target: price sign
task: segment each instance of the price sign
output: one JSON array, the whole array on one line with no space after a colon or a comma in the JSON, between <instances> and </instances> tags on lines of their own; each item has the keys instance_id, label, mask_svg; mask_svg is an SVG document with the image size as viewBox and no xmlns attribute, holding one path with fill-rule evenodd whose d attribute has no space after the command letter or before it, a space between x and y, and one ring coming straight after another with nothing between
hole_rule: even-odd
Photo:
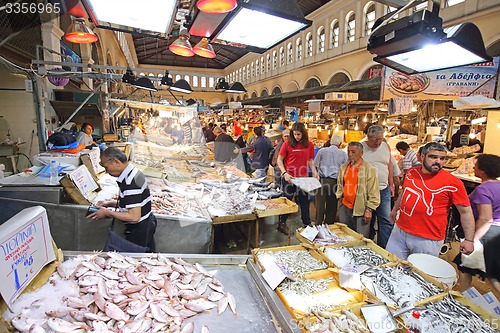
<instances>
[{"instance_id":1,"label":"price sign","mask_svg":"<svg viewBox=\"0 0 500 333\"><path fill-rule=\"evenodd\" d=\"M20 212L0 226L0 276L2 283L0 283L0 292L9 307L25 288L40 271L45 265L55 260L55 254L52 245L47 215L45 208L38 206L27 208Z\"/></svg>"}]
</instances>

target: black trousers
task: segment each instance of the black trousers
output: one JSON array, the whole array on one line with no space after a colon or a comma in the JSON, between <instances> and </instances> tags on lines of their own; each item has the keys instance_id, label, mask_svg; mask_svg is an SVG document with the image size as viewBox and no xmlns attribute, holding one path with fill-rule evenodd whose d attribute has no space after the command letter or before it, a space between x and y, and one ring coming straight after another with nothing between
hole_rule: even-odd
<instances>
[{"instance_id":1,"label":"black trousers","mask_svg":"<svg viewBox=\"0 0 500 333\"><path fill-rule=\"evenodd\" d=\"M299 189L296 185L289 183L282 178L282 189L284 196L290 200L292 200L294 194L297 194L298 203L300 208L302 222L305 226L310 225L310 211L309 194ZM280 215L279 219L279 223L286 223L289 213L284 215Z\"/></svg>"},{"instance_id":2,"label":"black trousers","mask_svg":"<svg viewBox=\"0 0 500 333\"><path fill-rule=\"evenodd\" d=\"M337 209L338 201L336 195L337 179L329 178L320 178L321 188L317 189L315 195L316 217L316 224L326 223L329 224L334 224L337 213Z\"/></svg>"},{"instance_id":3,"label":"black trousers","mask_svg":"<svg viewBox=\"0 0 500 333\"><path fill-rule=\"evenodd\" d=\"M148 218L138 223L129 223L125 225L125 230L124 234L126 239L138 245L142 246L146 246L149 248L149 252L156 252L156 247L155 243L154 236L156 230L157 222L155 217L152 212Z\"/></svg>"}]
</instances>

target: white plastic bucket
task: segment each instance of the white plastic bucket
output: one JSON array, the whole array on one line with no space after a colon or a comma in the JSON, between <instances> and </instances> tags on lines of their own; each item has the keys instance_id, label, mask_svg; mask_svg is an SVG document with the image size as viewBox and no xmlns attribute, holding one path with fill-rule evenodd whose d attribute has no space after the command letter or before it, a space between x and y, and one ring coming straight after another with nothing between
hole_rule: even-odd
<instances>
[{"instance_id":1,"label":"white plastic bucket","mask_svg":"<svg viewBox=\"0 0 500 333\"><path fill-rule=\"evenodd\" d=\"M418 253L416 254L412 254L408 257L408 261L416 267L425 273L435 278L439 281L447 285L451 288L456 284L457 280L457 275L455 270L453 266L449 263L444 260L434 256L427 254Z\"/></svg>"}]
</instances>

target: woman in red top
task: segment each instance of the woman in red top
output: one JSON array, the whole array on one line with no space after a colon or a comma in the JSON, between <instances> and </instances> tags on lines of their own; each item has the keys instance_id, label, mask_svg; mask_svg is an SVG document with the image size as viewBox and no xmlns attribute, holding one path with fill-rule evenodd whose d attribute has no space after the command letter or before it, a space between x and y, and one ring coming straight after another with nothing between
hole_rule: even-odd
<instances>
[{"instance_id":1,"label":"woman in red top","mask_svg":"<svg viewBox=\"0 0 500 333\"><path fill-rule=\"evenodd\" d=\"M314 156L314 144L308 140L308 134L304 124L296 122L292 127L292 135L290 135L288 141L284 142L280 150L277 163L282 175L281 185L283 193L288 199L292 199L295 193L297 195L301 213L301 218L304 225L310 225L309 198L309 194L301 190L292 183L293 178L298 177L307 177L309 168L311 169L313 177L319 179L317 171L313 160ZM286 223L288 215L281 215L279 221L278 230L284 234L289 235L289 229Z\"/></svg>"}]
</instances>

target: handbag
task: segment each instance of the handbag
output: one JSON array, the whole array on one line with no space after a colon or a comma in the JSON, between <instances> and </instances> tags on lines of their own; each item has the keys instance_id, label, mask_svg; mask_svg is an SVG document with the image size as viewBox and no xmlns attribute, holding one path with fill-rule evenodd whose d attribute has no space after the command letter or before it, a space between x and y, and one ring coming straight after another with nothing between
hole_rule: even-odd
<instances>
[{"instance_id":1,"label":"handbag","mask_svg":"<svg viewBox=\"0 0 500 333\"><path fill-rule=\"evenodd\" d=\"M481 272L486 272L485 262L484 255L484 248L482 243L477 239L474 243L474 250L471 254L467 255L462 253L461 256L461 266L473 269L477 269L483 271Z\"/></svg>"}]
</instances>

